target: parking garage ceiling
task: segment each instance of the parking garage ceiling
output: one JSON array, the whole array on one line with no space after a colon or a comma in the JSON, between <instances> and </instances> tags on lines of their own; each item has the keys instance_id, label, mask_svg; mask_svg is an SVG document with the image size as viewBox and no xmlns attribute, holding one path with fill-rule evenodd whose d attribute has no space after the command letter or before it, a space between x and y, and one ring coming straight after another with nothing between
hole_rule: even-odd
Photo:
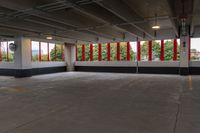
<instances>
[{"instance_id":1,"label":"parking garage ceiling","mask_svg":"<svg viewBox=\"0 0 200 133\"><path fill-rule=\"evenodd\" d=\"M0 38L10 38L18 36L24 36L36 38L44 38L47 36L52 36L58 39L67 39L75 41L79 40L82 41L91 42L126 41L136 40L138 38L142 40L151 39L163 39L179 37L181 33L180 27L184 24L190 36L199 37L200 35L200 0L125 0L13 0L0 0ZM152 30L155 20L156 17L160 26L160 30Z\"/></svg>"}]
</instances>

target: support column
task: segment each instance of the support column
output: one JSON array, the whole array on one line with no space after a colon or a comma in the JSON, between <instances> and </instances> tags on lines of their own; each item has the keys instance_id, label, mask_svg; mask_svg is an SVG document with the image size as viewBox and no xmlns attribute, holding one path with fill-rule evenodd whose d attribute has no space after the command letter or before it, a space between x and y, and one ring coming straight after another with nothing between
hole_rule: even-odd
<instances>
[{"instance_id":1,"label":"support column","mask_svg":"<svg viewBox=\"0 0 200 133\"><path fill-rule=\"evenodd\" d=\"M152 61L152 41L150 39L148 46L148 52L149 56L148 60L151 61Z\"/></svg>"},{"instance_id":2,"label":"support column","mask_svg":"<svg viewBox=\"0 0 200 133\"><path fill-rule=\"evenodd\" d=\"M82 61L85 61L85 46L86 45L82 44Z\"/></svg>"},{"instance_id":3,"label":"support column","mask_svg":"<svg viewBox=\"0 0 200 133\"><path fill-rule=\"evenodd\" d=\"M54 61L56 61L57 57L57 47L55 43L54 54ZM41 47L39 51L40 51L40 55L41 53ZM40 57L41 59L41 54Z\"/></svg>"},{"instance_id":4,"label":"support column","mask_svg":"<svg viewBox=\"0 0 200 133\"><path fill-rule=\"evenodd\" d=\"M120 61L120 44L121 43L117 42L117 61Z\"/></svg>"},{"instance_id":5,"label":"support column","mask_svg":"<svg viewBox=\"0 0 200 133\"><path fill-rule=\"evenodd\" d=\"M67 71L74 71L74 66L76 59L76 45L74 44L69 43L65 43L64 48L64 52L65 60L67 68Z\"/></svg>"},{"instance_id":6,"label":"support column","mask_svg":"<svg viewBox=\"0 0 200 133\"><path fill-rule=\"evenodd\" d=\"M161 40L161 47L160 60L163 61L164 61L164 40Z\"/></svg>"},{"instance_id":7,"label":"support column","mask_svg":"<svg viewBox=\"0 0 200 133\"><path fill-rule=\"evenodd\" d=\"M75 48L76 46L76 61L78 61L78 49L76 44Z\"/></svg>"},{"instance_id":8,"label":"support column","mask_svg":"<svg viewBox=\"0 0 200 133\"><path fill-rule=\"evenodd\" d=\"M93 61L93 44L90 44L90 61Z\"/></svg>"},{"instance_id":9,"label":"support column","mask_svg":"<svg viewBox=\"0 0 200 133\"><path fill-rule=\"evenodd\" d=\"M0 44L0 63L2 60L2 54L1 51L2 53L1 48L1 42Z\"/></svg>"},{"instance_id":10,"label":"support column","mask_svg":"<svg viewBox=\"0 0 200 133\"><path fill-rule=\"evenodd\" d=\"M102 53L101 44L99 42L98 47L98 61L101 61L102 59Z\"/></svg>"},{"instance_id":11,"label":"support column","mask_svg":"<svg viewBox=\"0 0 200 133\"><path fill-rule=\"evenodd\" d=\"M16 39L15 43L17 46L17 48L15 52L15 77L30 77L31 75L32 64L31 57L31 50L30 52L31 46L31 40L28 38L20 37Z\"/></svg>"},{"instance_id":12,"label":"support column","mask_svg":"<svg viewBox=\"0 0 200 133\"><path fill-rule=\"evenodd\" d=\"M6 61L9 62L9 46L7 41L7 48L6 52L7 50L6 54L7 53L6 57Z\"/></svg>"},{"instance_id":13,"label":"support column","mask_svg":"<svg viewBox=\"0 0 200 133\"><path fill-rule=\"evenodd\" d=\"M189 36L189 42L188 51L189 49L188 56L190 62L191 59L191 38Z\"/></svg>"},{"instance_id":14,"label":"support column","mask_svg":"<svg viewBox=\"0 0 200 133\"><path fill-rule=\"evenodd\" d=\"M140 51L141 53L140 46L140 41L138 39L137 46L137 60L140 61L141 60Z\"/></svg>"},{"instance_id":15,"label":"support column","mask_svg":"<svg viewBox=\"0 0 200 133\"><path fill-rule=\"evenodd\" d=\"M180 39L180 75L188 75L189 73L189 59L188 55L189 51L189 36L181 36Z\"/></svg>"},{"instance_id":16,"label":"support column","mask_svg":"<svg viewBox=\"0 0 200 133\"><path fill-rule=\"evenodd\" d=\"M127 61L130 61L130 42L127 42Z\"/></svg>"},{"instance_id":17,"label":"support column","mask_svg":"<svg viewBox=\"0 0 200 133\"><path fill-rule=\"evenodd\" d=\"M108 43L107 46L107 52L108 50L107 55L107 61L110 61L111 52L110 49L110 43Z\"/></svg>"},{"instance_id":18,"label":"support column","mask_svg":"<svg viewBox=\"0 0 200 133\"><path fill-rule=\"evenodd\" d=\"M48 55L47 60L50 61L50 54L49 47L49 43L47 43L47 51ZM63 55L62 56L63 58Z\"/></svg>"},{"instance_id":19,"label":"support column","mask_svg":"<svg viewBox=\"0 0 200 133\"><path fill-rule=\"evenodd\" d=\"M174 43L173 52L174 56L173 54L173 60L176 61L177 61L177 39L174 39Z\"/></svg>"}]
</instances>

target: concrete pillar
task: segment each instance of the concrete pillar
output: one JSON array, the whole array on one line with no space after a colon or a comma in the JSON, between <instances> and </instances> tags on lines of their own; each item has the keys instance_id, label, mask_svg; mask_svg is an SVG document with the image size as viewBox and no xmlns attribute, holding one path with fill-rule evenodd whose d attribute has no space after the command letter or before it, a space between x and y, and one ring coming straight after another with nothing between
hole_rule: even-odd
<instances>
[{"instance_id":1,"label":"concrete pillar","mask_svg":"<svg viewBox=\"0 0 200 133\"><path fill-rule=\"evenodd\" d=\"M17 48L15 52L15 64L16 68L15 66L16 71L15 73L15 77L27 77L31 76L31 67L32 69L31 60L31 40L28 38L20 37L16 39L15 43L17 46Z\"/></svg>"},{"instance_id":2,"label":"concrete pillar","mask_svg":"<svg viewBox=\"0 0 200 133\"><path fill-rule=\"evenodd\" d=\"M74 71L75 67L74 69L74 65L76 60L76 48L75 44L65 43L64 48L65 58L67 69L67 71Z\"/></svg>"},{"instance_id":3,"label":"concrete pillar","mask_svg":"<svg viewBox=\"0 0 200 133\"><path fill-rule=\"evenodd\" d=\"M189 73L189 61L188 57L189 51L189 36L181 36L180 39L180 75L188 75Z\"/></svg>"}]
</instances>

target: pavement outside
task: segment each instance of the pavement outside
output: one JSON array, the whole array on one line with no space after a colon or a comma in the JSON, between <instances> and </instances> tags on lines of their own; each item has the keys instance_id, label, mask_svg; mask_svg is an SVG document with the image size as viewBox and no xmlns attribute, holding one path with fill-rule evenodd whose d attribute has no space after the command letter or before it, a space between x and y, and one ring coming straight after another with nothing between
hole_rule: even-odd
<instances>
[{"instance_id":1,"label":"pavement outside","mask_svg":"<svg viewBox=\"0 0 200 133\"><path fill-rule=\"evenodd\" d=\"M159 75L127 74L93 73L70 72L68 73L62 73L36 76L29 78L23 78L17 79L10 77L0 77L0 133L196 133L200 132L200 76Z\"/></svg>"}]
</instances>

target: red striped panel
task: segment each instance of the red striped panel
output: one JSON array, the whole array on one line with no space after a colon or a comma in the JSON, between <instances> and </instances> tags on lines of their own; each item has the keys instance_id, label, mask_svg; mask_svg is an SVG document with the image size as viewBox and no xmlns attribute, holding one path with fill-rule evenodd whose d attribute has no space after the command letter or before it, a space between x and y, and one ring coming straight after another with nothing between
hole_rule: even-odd
<instances>
[{"instance_id":1,"label":"red striped panel","mask_svg":"<svg viewBox=\"0 0 200 133\"><path fill-rule=\"evenodd\" d=\"M173 51L174 55L173 56L173 60L176 61L177 59L177 41L178 40L174 39L174 46Z\"/></svg>"},{"instance_id":2,"label":"red striped panel","mask_svg":"<svg viewBox=\"0 0 200 133\"><path fill-rule=\"evenodd\" d=\"M111 56L110 47L110 43L108 43L107 46L107 61L110 61L110 54Z\"/></svg>"},{"instance_id":3,"label":"red striped panel","mask_svg":"<svg viewBox=\"0 0 200 133\"><path fill-rule=\"evenodd\" d=\"M130 61L130 42L127 42L127 61Z\"/></svg>"},{"instance_id":4,"label":"red striped panel","mask_svg":"<svg viewBox=\"0 0 200 133\"><path fill-rule=\"evenodd\" d=\"M120 43L118 41L117 46L117 61L120 61Z\"/></svg>"},{"instance_id":5,"label":"red striped panel","mask_svg":"<svg viewBox=\"0 0 200 133\"><path fill-rule=\"evenodd\" d=\"M161 40L161 47L160 60L163 61L164 61L164 40Z\"/></svg>"},{"instance_id":6,"label":"red striped panel","mask_svg":"<svg viewBox=\"0 0 200 133\"><path fill-rule=\"evenodd\" d=\"M90 61L93 61L93 44L90 44Z\"/></svg>"},{"instance_id":7,"label":"red striped panel","mask_svg":"<svg viewBox=\"0 0 200 133\"><path fill-rule=\"evenodd\" d=\"M98 61L101 61L102 59L102 53L101 50L102 52L101 48L101 44L99 42L98 47Z\"/></svg>"},{"instance_id":8,"label":"red striped panel","mask_svg":"<svg viewBox=\"0 0 200 133\"><path fill-rule=\"evenodd\" d=\"M148 56L149 61L152 61L152 40L150 40L149 43L148 47L148 51L149 57Z\"/></svg>"},{"instance_id":9,"label":"red striped panel","mask_svg":"<svg viewBox=\"0 0 200 133\"><path fill-rule=\"evenodd\" d=\"M141 59L140 52L141 54L140 45L140 41L138 41L137 44L137 60L140 61Z\"/></svg>"},{"instance_id":10,"label":"red striped panel","mask_svg":"<svg viewBox=\"0 0 200 133\"><path fill-rule=\"evenodd\" d=\"M85 46L86 45L82 44L82 61L85 61Z\"/></svg>"}]
</instances>

